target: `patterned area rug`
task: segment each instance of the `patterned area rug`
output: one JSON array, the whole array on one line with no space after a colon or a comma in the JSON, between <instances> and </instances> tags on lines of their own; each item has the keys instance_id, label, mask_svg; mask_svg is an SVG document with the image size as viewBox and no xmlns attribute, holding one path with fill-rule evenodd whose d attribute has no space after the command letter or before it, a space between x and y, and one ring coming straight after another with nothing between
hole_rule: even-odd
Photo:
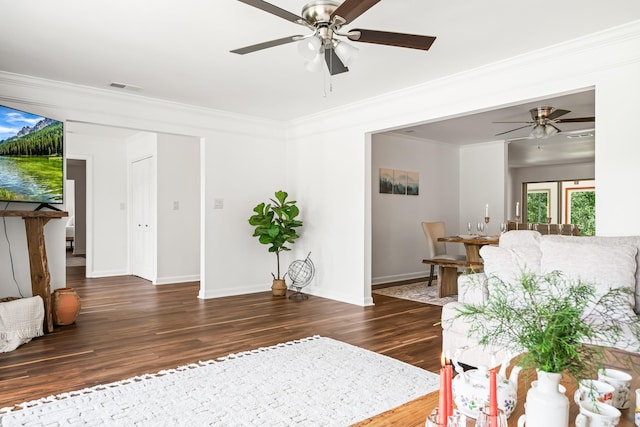
<instances>
[{"instance_id":1,"label":"patterned area rug","mask_svg":"<svg viewBox=\"0 0 640 427\"><path fill-rule=\"evenodd\" d=\"M373 290L372 293L425 303L442 306L449 302L457 301L457 295L440 298L437 297L437 287L434 280L431 287L427 286L427 282L421 282L404 285L395 286Z\"/></svg>"},{"instance_id":2,"label":"patterned area rug","mask_svg":"<svg viewBox=\"0 0 640 427\"><path fill-rule=\"evenodd\" d=\"M120 426L188 426L203 425L228 426L345 426L383 412L439 388L438 375L386 356L328 338L316 336L232 355L213 361L208 361L73 392L21 404L22 409L0 408L0 426L60 426L97 425Z\"/></svg>"}]
</instances>

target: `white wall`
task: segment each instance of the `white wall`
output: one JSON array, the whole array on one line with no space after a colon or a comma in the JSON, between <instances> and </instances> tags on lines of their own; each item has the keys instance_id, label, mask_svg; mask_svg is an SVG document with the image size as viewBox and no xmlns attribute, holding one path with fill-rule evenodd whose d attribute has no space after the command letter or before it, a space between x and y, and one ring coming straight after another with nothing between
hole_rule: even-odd
<instances>
[{"instance_id":1,"label":"white wall","mask_svg":"<svg viewBox=\"0 0 640 427\"><path fill-rule=\"evenodd\" d=\"M597 185L596 200L596 234L601 235L629 235L640 234L640 223L634 220L635 213L640 212L640 198L633 196L637 191L637 184L640 180L640 169L637 162L640 157L640 146L637 142L637 120L640 110L637 100L640 95L640 67L637 56L640 48L637 44L626 48L636 53L635 61L621 65L610 73L603 73L598 82L596 94L597 137L595 151L595 177ZM620 62L608 55L600 59L605 63Z\"/></svg>"},{"instance_id":2,"label":"white wall","mask_svg":"<svg viewBox=\"0 0 640 427\"><path fill-rule=\"evenodd\" d=\"M385 133L372 135L371 173L372 262L371 273L373 284L410 279L428 275L429 268L420 261L426 257L427 249L426 241L421 225L422 221L445 221L449 233L457 233L459 220L459 163L458 146L404 136L396 134ZM379 168L386 168L419 172L419 195L380 194L379 189ZM452 246L450 250L455 251L456 247Z\"/></svg>"},{"instance_id":3,"label":"white wall","mask_svg":"<svg viewBox=\"0 0 640 427\"><path fill-rule=\"evenodd\" d=\"M287 149L282 132L263 128L257 133L259 129L249 123L237 133L217 132L206 132L201 147L202 196L201 229L201 286L199 297L205 298L271 290L272 275L276 270L276 255L268 252L268 246L260 244L253 235L253 229L248 222L255 206L262 202L268 202L278 190L288 191L290 199L301 201L301 220L307 219L310 208L304 201L304 197L287 183L285 179L288 161ZM300 231L301 237L294 246L299 247L308 244L306 224ZM286 269L292 259L288 253L281 255L281 267ZM216 198L223 202L221 210L215 207Z\"/></svg>"},{"instance_id":4,"label":"white wall","mask_svg":"<svg viewBox=\"0 0 640 427\"><path fill-rule=\"evenodd\" d=\"M157 268L155 284L186 282L199 280L200 266L200 144L199 138L163 134L159 134L157 138L157 215Z\"/></svg>"},{"instance_id":5,"label":"white wall","mask_svg":"<svg viewBox=\"0 0 640 427\"><path fill-rule=\"evenodd\" d=\"M91 167L87 171L87 191L92 196L86 199L92 205L87 207L88 222L91 226L87 230L87 253L88 259L86 277L101 277L128 274L128 258L127 187L126 141L120 139L73 133L67 133L65 141L67 155L72 156L89 158Z\"/></svg>"},{"instance_id":6,"label":"white wall","mask_svg":"<svg viewBox=\"0 0 640 427\"><path fill-rule=\"evenodd\" d=\"M292 178L288 185L299 202L305 223L302 236L292 252L290 258L303 258L310 250L316 269L316 279L304 289L310 293L342 301L348 301L366 305L371 303L370 286L365 286L364 276L371 277L370 265L365 256L365 234L370 236L371 225L367 217L370 208L365 208L365 198L370 198L371 184L365 180L365 169L370 166L371 159L365 156L368 137L361 126L349 127L339 116L329 119L312 120L309 126L293 127L291 136L292 140L288 143L289 149L296 156L286 165Z\"/></svg>"},{"instance_id":7,"label":"white wall","mask_svg":"<svg viewBox=\"0 0 640 427\"><path fill-rule=\"evenodd\" d=\"M31 296L31 282L25 224L21 217L1 217L0 222L0 297L17 296ZM65 230L66 218L50 219L44 227L45 247L47 252L51 277L51 290L66 286L65 255ZM33 210L36 205L11 202L7 208L12 210ZM7 203L2 203L2 210L7 207Z\"/></svg>"},{"instance_id":8,"label":"white wall","mask_svg":"<svg viewBox=\"0 0 640 427\"><path fill-rule=\"evenodd\" d=\"M500 231L500 223L506 220L505 206L507 171L506 162L506 143L501 141L492 143L468 145L460 147L460 216L459 231L466 231L467 222L472 222L475 231L476 224L484 221L487 203L489 206L490 223L486 224L485 233L497 235Z\"/></svg>"}]
</instances>

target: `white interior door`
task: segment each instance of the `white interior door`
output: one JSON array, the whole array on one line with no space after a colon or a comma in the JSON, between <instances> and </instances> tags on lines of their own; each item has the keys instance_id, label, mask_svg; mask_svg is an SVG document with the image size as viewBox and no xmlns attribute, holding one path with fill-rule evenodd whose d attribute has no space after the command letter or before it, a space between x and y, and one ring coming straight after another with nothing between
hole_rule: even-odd
<instances>
[{"instance_id":1,"label":"white interior door","mask_svg":"<svg viewBox=\"0 0 640 427\"><path fill-rule=\"evenodd\" d=\"M132 234L131 245L131 267L132 274L148 280L154 280L154 236L152 200L153 166L153 158L149 157L136 161L132 162L131 167L132 224L131 225Z\"/></svg>"}]
</instances>

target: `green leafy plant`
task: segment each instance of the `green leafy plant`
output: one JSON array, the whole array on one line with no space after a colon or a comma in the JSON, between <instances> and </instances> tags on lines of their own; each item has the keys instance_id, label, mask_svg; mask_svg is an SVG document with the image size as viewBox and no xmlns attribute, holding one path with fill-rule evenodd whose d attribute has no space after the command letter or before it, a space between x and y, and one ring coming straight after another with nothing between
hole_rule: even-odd
<instances>
[{"instance_id":1,"label":"green leafy plant","mask_svg":"<svg viewBox=\"0 0 640 427\"><path fill-rule=\"evenodd\" d=\"M269 245L268 251L276 254L277 262L277 276L271 273L275 280L280 280L280 252L291 250L285 244L293 244L299 236L295 229L302 226L303 222L295 218L299 215L299 209L296 205L297 201L287 201L288 193L283 191L277 191L275 194L275 199L270 199L271 203L260 203L252 210L256 213L248 219L250 225L255 226L253 236L258 238L260 243Z\"/></svg>"},{"instance_id":2,"label":"green leafy plant","mask_svg":"<svg viewBox=\"0 0 640 427\"><path fill-rule=\"evenodd\" d=\"M640 337L640 322L629 306L629 299L634 292L626 287L610 288L604 294L592 283L565 280L560 271L544 275L522 272L517 282L507 282L494 277L489 278L492 283L489 298L484 305L461 305L456 316L464 318L470 323L470 333L479 338L480 344L503 346L516 354L523 353L518 363L524 368L535 368L548 372L559 373L564 372L574 379L591 378L604 364L604 346L620 345L626 338L629 330L635 338Z\"/></svg>"}]
</instances>

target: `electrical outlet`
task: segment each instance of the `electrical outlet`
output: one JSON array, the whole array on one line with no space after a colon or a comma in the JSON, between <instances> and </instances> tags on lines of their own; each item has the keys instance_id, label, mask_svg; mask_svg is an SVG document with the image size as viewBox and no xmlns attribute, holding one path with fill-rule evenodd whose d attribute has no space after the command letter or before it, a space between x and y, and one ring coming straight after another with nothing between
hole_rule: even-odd
<instances>
[{"instance_id":1,"label":"electrical outlet","mask_svg":"<svg viewBox=\"0 0 640 427\"><path fill-rule=\"evenodd\" d=\"M223 209L224 205L224 199L220 199L216 198L215 200L214 198L214 209Z\"/></svg>"}]
</instances>

